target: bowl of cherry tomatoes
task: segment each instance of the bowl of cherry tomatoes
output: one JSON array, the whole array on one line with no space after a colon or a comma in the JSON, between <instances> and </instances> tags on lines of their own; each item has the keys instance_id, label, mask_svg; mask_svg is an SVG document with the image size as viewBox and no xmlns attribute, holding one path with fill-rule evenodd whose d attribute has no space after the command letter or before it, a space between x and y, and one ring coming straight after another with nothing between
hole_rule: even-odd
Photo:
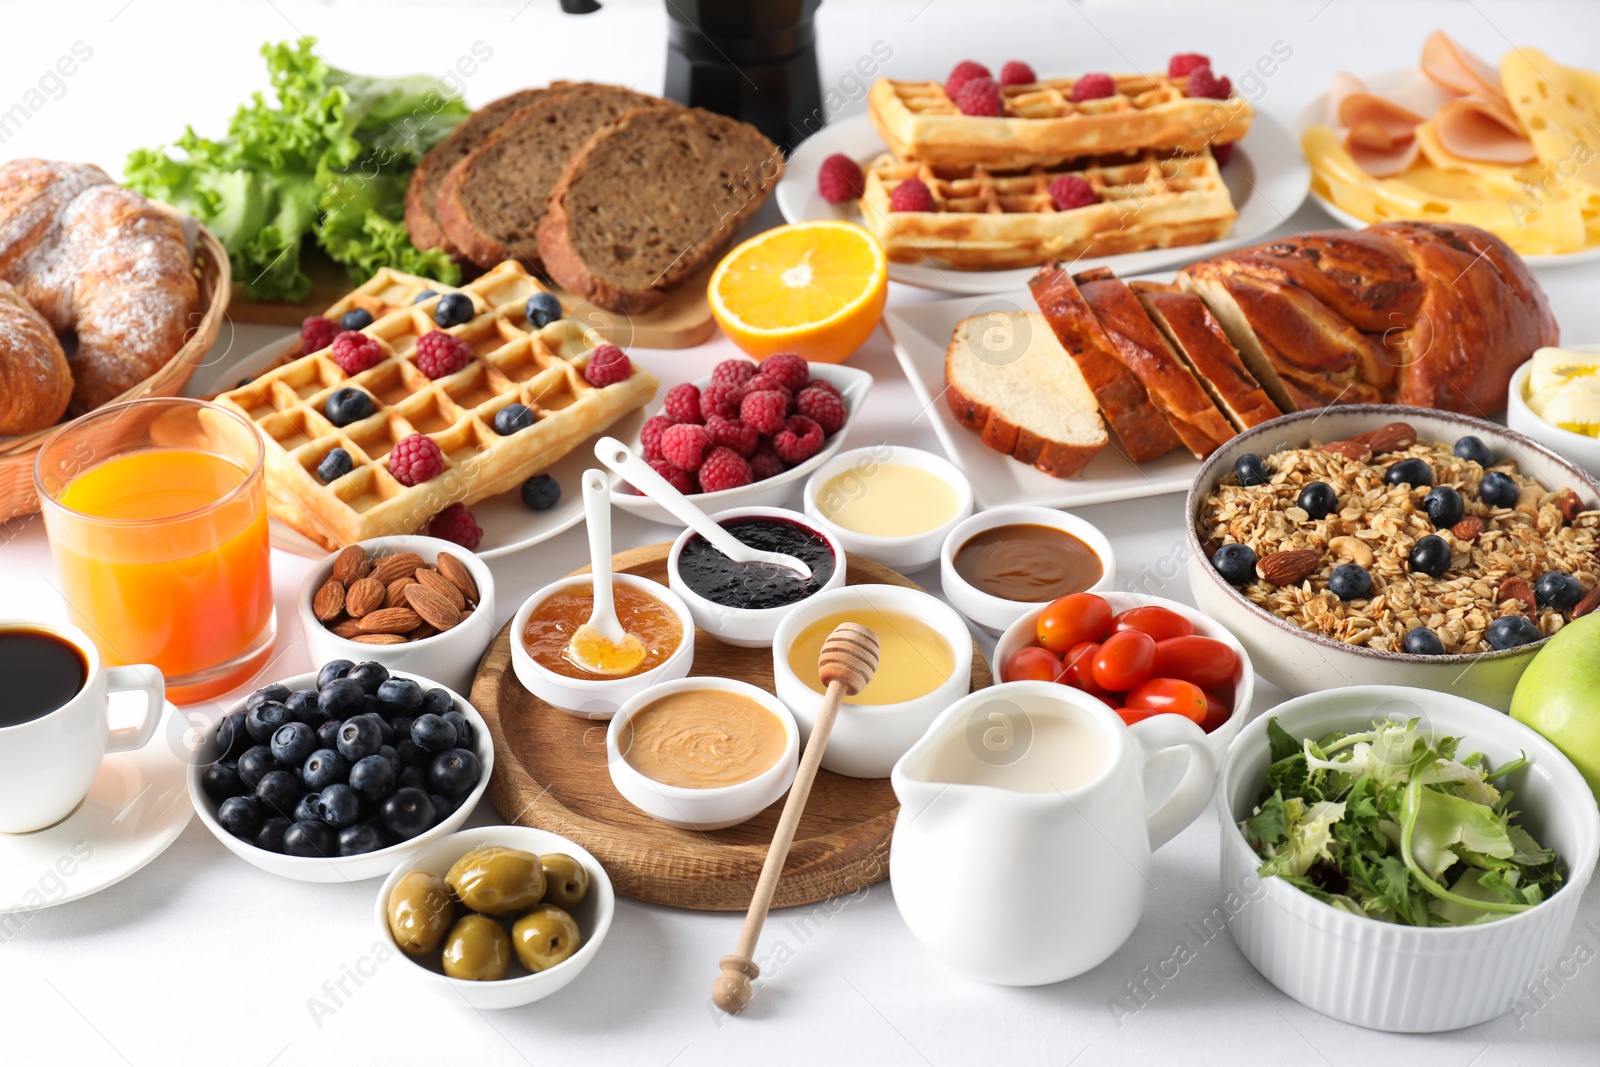
<instances>
[{"instance_id":1,"label":"bowl of cherry tomatoes","mask_svg":"<svg viewBox=\"0 0 1600 1067\"><path fill-rule=\"evenodd\" d=\"M1253 695L1254 671L1245 649L1231 633L1192 607L1161 598L1133 593L1074 593L1034 609L1014 622L999 639L994 656L1002 681L1033 680L1055 681L1090 693L1112 707L1129 724L1157 714L1183 714L1204 728L1219 759L1245 722Z\"/></svg>"}]
</instances>

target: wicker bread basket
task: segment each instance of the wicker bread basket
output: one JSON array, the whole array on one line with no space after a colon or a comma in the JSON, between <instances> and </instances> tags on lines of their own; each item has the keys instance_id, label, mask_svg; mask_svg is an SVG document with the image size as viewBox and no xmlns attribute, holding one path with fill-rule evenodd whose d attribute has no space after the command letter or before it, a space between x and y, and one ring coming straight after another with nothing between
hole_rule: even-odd
<instances>
[{"instance_id":1,"label":"wicker bread basket","mask_svg":"<svg viewBox=\"0 0 1600 1067\"><path fill-rule=\"evenodd\" d=\"M227 254L215 236L201 227L195 243L194 264L199 290L199 319L183 347L153 375L116 398L113 402L180 394L195 369L204 364L226 316L231 288L231 270ZM58 429L60 424L29 434L0 439L0 522L39 511L40 506L33 481L33 468L37 452L47 437Z\"/></svg>"}]
</instances>

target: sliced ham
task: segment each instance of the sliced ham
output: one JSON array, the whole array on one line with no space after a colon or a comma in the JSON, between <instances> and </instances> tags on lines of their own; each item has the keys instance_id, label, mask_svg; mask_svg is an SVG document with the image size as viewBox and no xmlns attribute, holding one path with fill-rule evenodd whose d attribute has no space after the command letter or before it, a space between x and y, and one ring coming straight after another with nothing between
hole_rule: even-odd
<instances>
[{"instance_id":1,"label":"sliced ham","mask_svg":"<svg viewBox=\"0 0 1600 1067\"><path fill-rule=\"evenodd\" d=\"M1490 99L1468 96L1448 103L1434 115L1432 122L1440 146L1451 155L1467 161L1507 165L1517 165L1535 161L1537 157L1534 145L1526 136L1522 127L1503 99Z\"/></svg>"},{"instance_id":2,"label":"sliced ham","mask_svg":"<svg viewBox=\"0 0 1600 1067\"><path fill-rule=\"evenodd\" d=\"M1338 108L1339 124L1354 129L1360 127L1376 127L1386 134L1390 145L1411 137L1415 127L1425 118L1380 96L1365 92L1354 92L1344 96Z\"/></svg>"},{"instance_id":3,"label":"sliced ham","mask_svg":"<svg viewBox=\"0 0 1600 1067\"><path fill-rule=\"evenodd\" d=\"M1354 162L1365 172L1375 178L1388 178L1397 176L1407 170L1417 159L1419 148L1415 138L1408 138L1404 142L1392 145L1386 149L1352 143L1347 139L1346 148Z\"/></svg>"},{"instance_id":4,"label":"sliced ham","mask_svg":"<svg viewBox=\"0 0 1600 1067\"><path fill-rule=\"evenodd\" d=\"M1498 74L1494 68L1470 51L1462 47L1441 31L1436 31L1426 40L1421 57L1421 67L1425 75L1434 82L1459 94L1504 100L1504 95Z\"/></svg>"},{"instance_id":5,"label":"sliced ham","mask_svg":"<svg viewBox=\"0 0 1600 1067\"><path fill-rule=\"evenodd\" d=\"M1354 75L1344 71L1337 71L1334 76L1328 96L1326 122L1332 126L1344 125L1339 116L1344 100L1354 94L1363 94L1367 92L1365 83Z\"/></svg>"}]
</instances>

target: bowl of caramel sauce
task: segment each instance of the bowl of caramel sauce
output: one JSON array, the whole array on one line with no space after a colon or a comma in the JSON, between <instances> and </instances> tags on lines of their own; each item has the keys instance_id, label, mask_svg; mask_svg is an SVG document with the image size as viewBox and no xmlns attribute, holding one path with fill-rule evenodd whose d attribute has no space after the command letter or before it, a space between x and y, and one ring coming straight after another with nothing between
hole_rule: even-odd
<instances>
[{"instance_id":1,"label":"bowl of caramel sauce","mask_svg":"<svg viewBox=\"0 0 1600 1067\"><path fill-rule=\"evenodd\" d=\"M1092 524L1067 512L1043 507L1018 505L987 510L970 517L951 530L944 542L940 556L942 588L949 602L974 623L997 635L1033 608L1075 592L1102 592L1115 587L1115 553L1108 539Z\"/></svg>"}]
</instances>

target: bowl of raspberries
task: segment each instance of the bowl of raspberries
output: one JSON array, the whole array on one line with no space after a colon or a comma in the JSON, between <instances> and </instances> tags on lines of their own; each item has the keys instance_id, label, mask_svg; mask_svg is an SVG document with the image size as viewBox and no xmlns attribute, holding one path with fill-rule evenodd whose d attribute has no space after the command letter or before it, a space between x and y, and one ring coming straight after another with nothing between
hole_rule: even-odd
<instances>
[{"instance_id":1,"label":"bowl of raspberries","mask_svg":"<svg viewBox=\"0 0 1600 1067\"><path fill-rule=\"evenodd\" d=\"M873 381L870 373L843 365L811 363L794 354L775 354L758 363L747 358L729 359L717 365L709 378L680 384L667 391L660 407L646 421L632 446L656 471L708 513L735 507L782 506L798 496L808 474L838 451ZM617 477L612 492L613 505L655 522L680 526L671 515Z\"/></svg>"}]
</instances>

